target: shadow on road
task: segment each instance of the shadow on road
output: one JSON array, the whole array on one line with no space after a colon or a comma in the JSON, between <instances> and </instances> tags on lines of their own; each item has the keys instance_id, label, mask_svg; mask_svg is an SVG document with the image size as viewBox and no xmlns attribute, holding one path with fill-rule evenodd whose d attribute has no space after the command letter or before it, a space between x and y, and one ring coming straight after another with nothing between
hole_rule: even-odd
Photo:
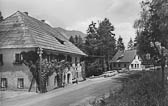
<instances>
[{"instance_id":1,"label":"shadow on road","mask_svg":"<svg viewBox=\"0 0 168 106\"><path fill-rule=\"evenodd\" d=\"M142 76L142 72L141 71L138 71L134 72L130 72L119 74L117 77L111 78L114 79L120 82L127 81L140 78Z\"/></svg>"}]
</instances>

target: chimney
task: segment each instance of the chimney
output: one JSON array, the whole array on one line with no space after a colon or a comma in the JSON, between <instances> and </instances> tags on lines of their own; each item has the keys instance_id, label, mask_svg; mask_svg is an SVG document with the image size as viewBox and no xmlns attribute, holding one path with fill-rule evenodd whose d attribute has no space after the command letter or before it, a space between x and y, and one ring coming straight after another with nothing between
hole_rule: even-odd
<instances>
[{"instance_id":1,"label":"chimney","mask_svg":"<svg viewBox=\"0 0 168 106\"><path fill-rule=\"evenodd\" d=\"M23 12L27 15L28 15L28 12Z\"/></svg>"},{"instance_id":2,"label":"chimney","mask_svg":"<svg viewBox=\"0 0 168 106\"><path fill-rule=\"evenodd\" d=\"M42 20L40 21L45 23L45 20Z\"/></svg>"}]
</instances>

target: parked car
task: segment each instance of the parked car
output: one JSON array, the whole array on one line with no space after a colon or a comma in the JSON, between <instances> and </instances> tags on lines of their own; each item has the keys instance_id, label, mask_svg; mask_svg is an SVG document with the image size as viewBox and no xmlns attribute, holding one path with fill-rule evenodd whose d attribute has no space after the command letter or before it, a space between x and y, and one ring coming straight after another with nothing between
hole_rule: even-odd
<instances>
[{"instance_id":1,"label":"parked car","mask_svg":"<svg viewBox=\"0 0 168 106\"><path fill-rule=\"evenodd\" d=\"M104 73L103 76L106 77L110 77L115 75L119 72L115 71L108 71Z\"/></svg>"}]
</instances>

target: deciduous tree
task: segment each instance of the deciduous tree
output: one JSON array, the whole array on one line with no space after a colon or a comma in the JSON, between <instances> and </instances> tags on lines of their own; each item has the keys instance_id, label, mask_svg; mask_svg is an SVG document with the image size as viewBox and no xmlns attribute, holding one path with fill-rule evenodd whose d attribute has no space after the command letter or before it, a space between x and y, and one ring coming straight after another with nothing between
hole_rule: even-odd
<instances>
[{"instance_id":1,"label":"deciduous tree","mask_svg":"<svg viewBox=\"0 0 168 106\"><path fill-rule=\"evenodd\" d=\"M162 84L164 89L164 75L165 59L165 55L164 51L167 49L168 49L168 29L167 31L168 25L168 9L167 0L146 0L141 3L142 10L141 13L141 18L138 20L136 22L134 26L137 30L137 43L138 53L142 56L143 56L148 53L150 54L151 58L155 60L157 62L159 62L162 68Z\"/></svg>"}]
</instances>

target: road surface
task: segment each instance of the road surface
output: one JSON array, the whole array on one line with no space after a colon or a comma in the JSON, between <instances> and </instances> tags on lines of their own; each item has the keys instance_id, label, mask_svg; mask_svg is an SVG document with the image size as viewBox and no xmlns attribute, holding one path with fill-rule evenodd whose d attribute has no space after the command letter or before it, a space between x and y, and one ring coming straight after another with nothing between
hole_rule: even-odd
<instances>
[{"instance_id":1,"label":"road surface","mask_svg":"<svg viewBox=\"0 0 168 106\"><path fill-rule=\"evenodd\" d=\"M90 98L93 98L102 96L109 93L109 91L111 91L121 86L121 83L116 80L116 79L109 77L110 78L105 78L101 77L101 78L88 79L88 80L78 83L80 84L75 84L68 86L64 88L55 89L55 90L48 92L44 94L38 94L27 96L21 96L10 99L7 99L0 102L1 106L72 106L76 104L79 104L84 101Z\"/></svg>"}]
</instances>

